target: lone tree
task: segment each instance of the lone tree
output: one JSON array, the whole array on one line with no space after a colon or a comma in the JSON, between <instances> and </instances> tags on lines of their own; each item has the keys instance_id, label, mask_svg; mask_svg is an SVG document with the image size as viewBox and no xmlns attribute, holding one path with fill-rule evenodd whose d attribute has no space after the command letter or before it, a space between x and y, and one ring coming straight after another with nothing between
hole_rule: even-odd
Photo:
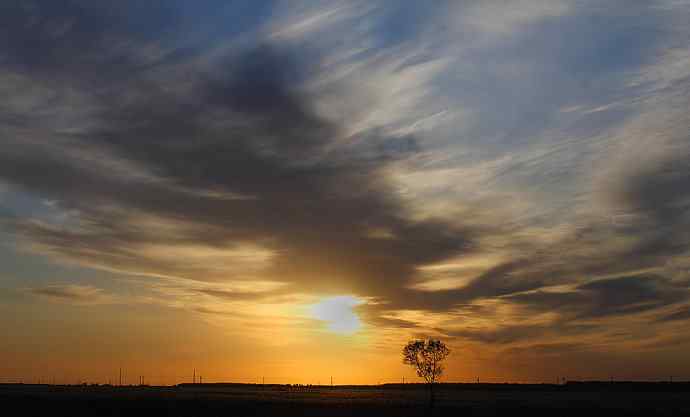
<instances>
[{"instance_id":1,"label":"lone tree","mask_svg":"<svg viewBox=\"0 0 690 417\"><path fill-rule=\"evenodd\" d=\"M430 407L433 407L434 402L433 385L443 372L443 367L442 362L450 353L449 349L441 340L426 339L428 340L414 340L407 343L403 350L403 363L411 366L415 369L418 376L425 379L429 386L430 398Z\"/></svg>"}]
</instances>

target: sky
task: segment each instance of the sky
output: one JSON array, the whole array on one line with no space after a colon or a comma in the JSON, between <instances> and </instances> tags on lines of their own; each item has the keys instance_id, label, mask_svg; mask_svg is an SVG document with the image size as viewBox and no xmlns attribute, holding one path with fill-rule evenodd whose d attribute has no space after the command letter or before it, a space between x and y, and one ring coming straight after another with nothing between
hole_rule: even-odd
<instances>
[{"instance_id":1,"label":"sky","mask_svg":"<svg viewBox=\"0 0 690 417\"><path fill-rule=\"evenodd\" d=\"M690 0L343 1L20 1L0 4L0 375L0 381L117 382L122 368L126 382L179 383L202 374L205 381L296 383L375 383L415 380L414 370L402 364L401 349L409 339L441 338L452 349L442 381L556 381L560 379L690 379L690 25Z\"/></svg>"}]
</instances>

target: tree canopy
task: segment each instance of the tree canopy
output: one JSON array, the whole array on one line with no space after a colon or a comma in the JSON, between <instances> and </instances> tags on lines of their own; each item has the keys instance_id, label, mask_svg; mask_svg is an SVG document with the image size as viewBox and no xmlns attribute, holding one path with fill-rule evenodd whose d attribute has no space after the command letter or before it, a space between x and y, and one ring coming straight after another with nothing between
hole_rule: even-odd
<instances>
[{"instance_id":1,"label":"tree canopy","mask_svg":"<svg viewBox=\"0 0 690 417\"><path fill-rule=\"evenodd\" d=\"M416 372L419 377L424 378L427 383L432 384L443 374L444 368L442 364L443 360L450 354L450 349L440 340L429 339L425 340L414 340L409 342L403 349L403 362L415 368Z\"/></svg>"}]
</instances>

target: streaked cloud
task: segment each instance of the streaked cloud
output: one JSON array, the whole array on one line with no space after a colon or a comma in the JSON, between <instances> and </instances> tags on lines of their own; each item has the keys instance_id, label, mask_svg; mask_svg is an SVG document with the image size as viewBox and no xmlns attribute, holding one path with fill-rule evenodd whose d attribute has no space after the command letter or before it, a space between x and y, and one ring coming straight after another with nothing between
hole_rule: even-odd
<instances>
[{"instance_id":1,"label":"streaked cloud","mask_svg":"<svg viewBox=\"0 0 690 417\"><path fill-rule=\"evenodd\" d=\"M136 289L137 296L112 295L104 287L77 282L20 286L40 298L96 306L113 302L148 303L181 310L239 331L279 326L280 343L290 343L321 328L309 310L321 300L339 300L363 322L361 337L377 349L388 341L433 334L488 356L532 359L530 346L550 357L560 354L599 359L624 351L646 351L651 346L685 346L689 341L665 336L663 330L686 325L690 263L690 127L689 4L669 1L559 1L521 0L514 3L481 1L419 3L339 1L241 4L221 2L147 4L70 1L60 6L39 2L1 6L0 27L0 223L14 250L84 271L106 271ZM279 343L268 332L251 336L262 343Z\"/></svg>"},{"instance_id":2,"label":"streaked cloud","mask_svg":"<svg viewBox=\"0 0 690 417\"><path fill-rule=\"evenodd\" d=\"M68 284L55 284L41 287L25 289L28 293L48 299L52 301L62 302L74 304L89 305L103 304L122 303L126 301L117 298L107 293L102 289L90 285Z\"/></svg>"}]
</instances>

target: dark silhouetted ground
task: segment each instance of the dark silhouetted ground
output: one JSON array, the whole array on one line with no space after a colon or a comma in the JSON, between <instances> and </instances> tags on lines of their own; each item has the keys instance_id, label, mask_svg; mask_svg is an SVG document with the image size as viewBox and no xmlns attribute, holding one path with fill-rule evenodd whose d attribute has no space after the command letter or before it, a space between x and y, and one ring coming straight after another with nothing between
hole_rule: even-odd
<instances>
[{"instance_id":1,"label":"dark silhouetted ground","mask_svg":"<svg viewBox=\"0 0 690 417\"><path fill-rule=\"evenodd\" d=\"M427 392L424 386L415 384L372 386L296 387L273 385L211 384L158 387L62 386L7 384L0 386L0 415L11 416L89 417L108 416L404 416L428 416ZM436 388L437 402L432 415L443 416L479 416L502 415L552 416L673 416L690 415L690 385L685 383L667 384L584 383L570 384L563 386L549 385L473 384L444 384Z\"/></svg>"}]
</instances>

